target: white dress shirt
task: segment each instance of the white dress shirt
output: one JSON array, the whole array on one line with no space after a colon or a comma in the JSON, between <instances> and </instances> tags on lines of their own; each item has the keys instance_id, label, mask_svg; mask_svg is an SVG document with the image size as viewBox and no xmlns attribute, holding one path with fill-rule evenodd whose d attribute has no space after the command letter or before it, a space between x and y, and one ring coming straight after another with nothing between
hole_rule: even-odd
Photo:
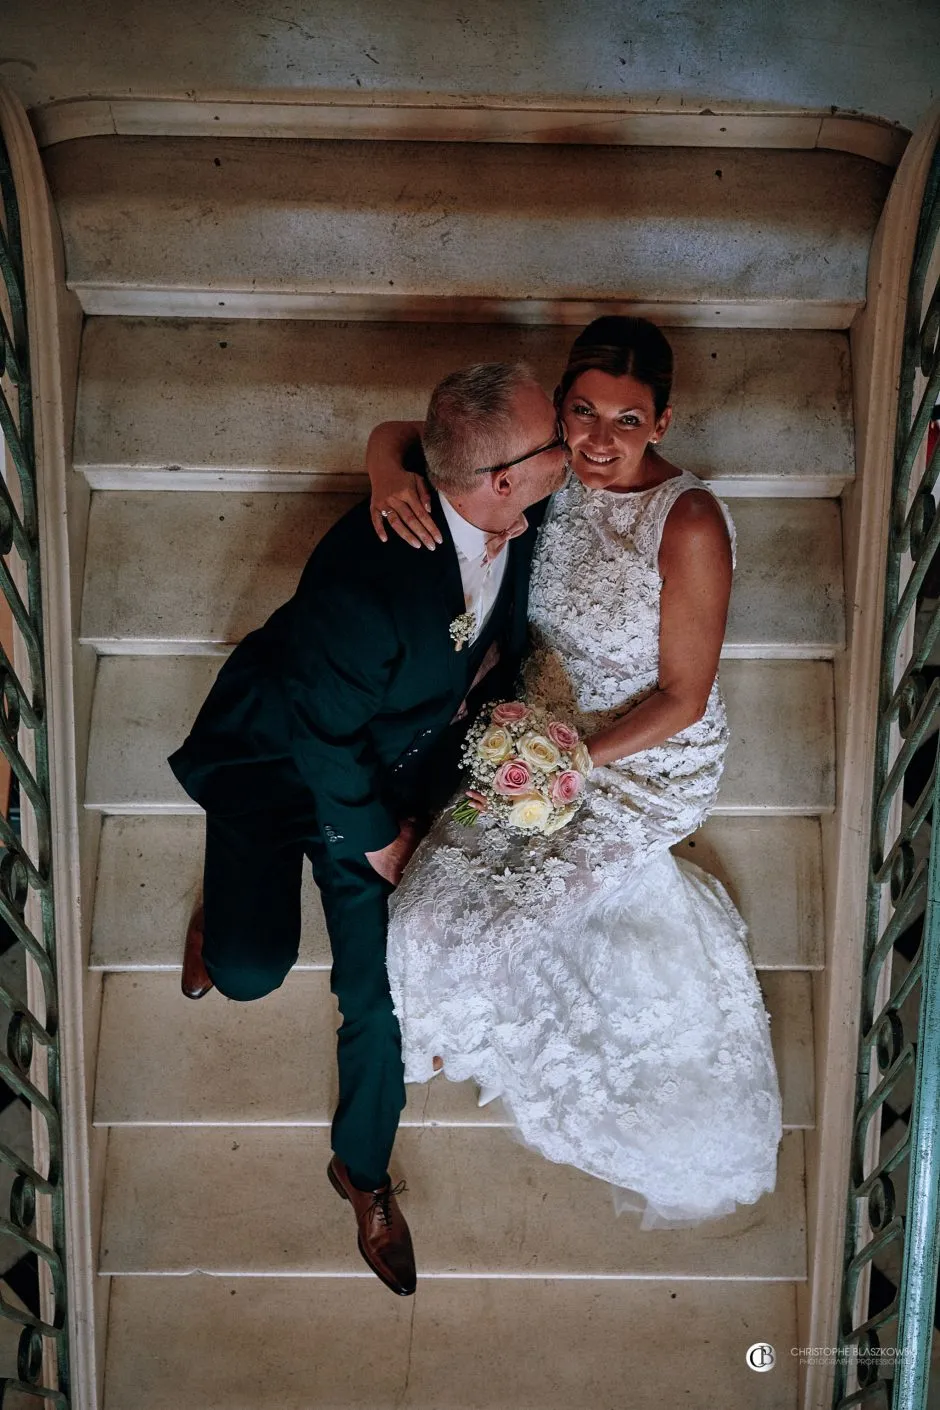
<instances>
[{"instance_id":1,"label":"white dress shirt","mask_svg":"<svg viewBox=\"0 0 940 1410\"><path fill-rule=\"evenodd\" d=\"M505 546L493 561L486 561L486 532L464 519L442 493L440 502L455 545L464 593L466 611L475 613L476 624L471 643L479 636L494 605L501 586L509 555Z\"/></svg>"}]
</instances>

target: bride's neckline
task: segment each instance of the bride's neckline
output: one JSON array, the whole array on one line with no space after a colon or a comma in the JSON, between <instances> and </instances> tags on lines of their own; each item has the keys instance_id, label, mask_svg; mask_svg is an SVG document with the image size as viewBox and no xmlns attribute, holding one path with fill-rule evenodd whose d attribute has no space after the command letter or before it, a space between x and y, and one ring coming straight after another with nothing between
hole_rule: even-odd
<instances>
[{"instance_id":1,"label":"bride's neckline","mask_svg":"<svg viewBox=\"0 0 940 1410\"><path fill-rule=\"evenodd\" d=\"M677 474L668 477L653 485L640 489L633 489L609 487L599 487L595 488L587 486L575 475L581 488L590 494L605 495L613 496L617 499L634 498L650 494L670 483L692 473L685 470L679 470Z\"/></svg>"}]
</instances>

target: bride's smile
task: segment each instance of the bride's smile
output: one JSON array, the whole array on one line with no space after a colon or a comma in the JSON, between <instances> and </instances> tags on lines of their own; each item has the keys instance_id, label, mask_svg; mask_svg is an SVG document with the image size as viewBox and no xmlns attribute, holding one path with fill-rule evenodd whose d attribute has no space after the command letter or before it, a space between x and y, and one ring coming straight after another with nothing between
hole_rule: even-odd
<instances>
[{"instance_id":1,"label":"bride's smile","mask_svg":"<svg viewBox=\"0 0 940 1410\"><path fill-rule=\"evenodd\" d=\"M664 435L671 419L671 407L657 409L653 388L631 376L613 376L597 368L584 371L569 390L561 406L573 471L587 488L635 490L649 488L672 476L675 470L650 450Z\"/></svg>"}]
</instances>

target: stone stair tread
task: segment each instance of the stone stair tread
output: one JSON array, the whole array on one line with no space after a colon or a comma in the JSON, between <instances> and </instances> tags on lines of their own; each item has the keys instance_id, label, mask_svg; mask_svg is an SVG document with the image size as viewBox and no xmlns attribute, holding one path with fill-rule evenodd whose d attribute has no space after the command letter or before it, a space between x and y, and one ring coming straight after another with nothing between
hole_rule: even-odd
<instances>
[{"instance_id":1,"label":"stone stair tread","mask_svg":"<svg viewBox=\"0 0 940 1410\"><path fill-rule=\"evenodd\" d=\"M93 970L180 970L182 937L201 884L204 829L202 816L150 816L107 816L103 820L95 895L90 964ZM758 968L817 968L822 965L823 939L821 840L818 819L798 817L714 817L675 850L717 876L730 892L750 928L751 951ZM303 923L298 969L329 968L330 956L320 902L309 868L305 868L302 892Z\"/></svg>"},{"instance_id":2,"label":"stone stair tread","mask_svg":"<svg viewBox=\"0 0 940 1410\"><path fill-rule=\"evenodd\" d=\"M834 783L832 666L824 661L731 661L724 662L720 676L728 708L731 736L718 811L810 814L832 809ZM219 658L196 655L160 656L114 656L99 659L92 711L91 740L85 787L85 805L108 812L197 812L197 808L179 787L164 760L182 742L221 664Z\"/></svg>"},{"instance_id":3,"label":"stone stair tread","mask_svg":"<svg viewBox=\"0 0 940 1410\"><path fill-rule=\"evenodd\" d=\"M555 304L632 300L707 303L773 301L795 310L817 303L843 306L838 327L850 321L848 306L863 300L869 246L890 181L891 171L863 158L822 151L477 144L103 136L56 144L44 153L44 162L63 230L68 281L89 311L186 311L187 299L165 300L166 292L205 295L189 302L218 318L229 290L250 300L268 292L312 294L379 318L383 301L433 298L452 317L455 304L479 321L481 311L503 300ZM123 294L117 303L95 297L110 289Z\"/></svg>"},{"instance_id":4,"label":"stone stair tread","mask_svg":"<svg viewBox=\"0 0 940 1410\"><path fill-rule=\"evenodd\" d=\"M362 480L363 451L370 427L384 418L423 418L430 390L444 370L483 361L526 359L551 391L565 362L573 329L492 325L316 323L294 320L165 320L91 317L84 327L73 462L97 488L140 488L224 484L241 488L314 486L317 476ZM669 433L668 454L680 465L719 482L722 494L838 494L855 473L848 338L834 332L667 329L676 356L675 421Z\"/></svg>"},{"instance_id":5,"label":"stone stair tread","mask_svg":"<svg viewBox=\"0 0 940 1410\"><path fill-rule=\"evenodd\" d=\"M335 1034L339 1020L326 971L292 973L279 990L251 1004L233 1003L214 991L196 1003L182 997L177 974L110 974L105 978L93 1120L99 1125L328 1125L335 1105ZM797 971L766 971L759 974L767 1008L783 1102L784 1124L791 1128L812 1126L814 1120L811 976ZM404 1126L507 1126L512 1124L499 1102L479 1108L476 1086L436 1077L426 1084L409 1084Z\"/></svg>"},{"instance_id":6,"label":"stone stair tread","mask_svg":"<svg viewBox=\"0 0 940 1410\"><path fill-rule=\"evenodd\" d=\"M803 1132L786 1132L780 1145L776 1190L727 1218L691 1229L641 1231L637 1214L614 1215L609 1185L571 1167L552 1164L518 1144L504 1129L402 1128L390 1168L394 1180L405 1174L410 1189L405 1201L422 1277L544 1277L806 1279ZM353 1219L325 1179L331 1140L326 1128L116 1127L109 1131L100 1266L102 1273L211 1273L218 1275L334 1274L371 1277L356 1249Z\"/></svg>"},{"instance_id":7,"label":"stone stair tread","mask_svg":"<svg viewBox=\"0 0 940 1410\"><path fill-rule=\"evenodd\" d=\"M291 595L314 544L361 497L330 493L236 495L224 492L189 493L97 491L92 496L81 636L102 651L134 652L142 642L150 648L205 648L237 642ZM844 644L840 509L832 499L740 500L732 508L738 536L737 566L724 654L754 657L831 655Z\"/></svg>"},{"instance_id":8,"label":"stone stair tread","mask_svg":"<svg viewBox=\"0 0 940 1410\"><path fill-rule=\"evenodd\" d=\"M572 1280L527 1281L524 1300L513 1280L436 1279L422 1282L414 1299L395 1299L374 1279L320 1281L313 1278L233 1279L195 1275L184 1280L145 1276L112 1280L104 1410L254 1410L266 1403L288 1410L464 1410L571 1410L572 1405L624 1406L624 1386L643 1386L643 1405L722 1405L728 1410L793 1410L797 1403L797 1360L788 1350L799 1343L793 1285L777 1282L602 1281L589 1288ZM777 1362L769 1374L756 1374L744 1363L747 1348L765 1340L776 1348Z\"/></svg>"}]
</instances>

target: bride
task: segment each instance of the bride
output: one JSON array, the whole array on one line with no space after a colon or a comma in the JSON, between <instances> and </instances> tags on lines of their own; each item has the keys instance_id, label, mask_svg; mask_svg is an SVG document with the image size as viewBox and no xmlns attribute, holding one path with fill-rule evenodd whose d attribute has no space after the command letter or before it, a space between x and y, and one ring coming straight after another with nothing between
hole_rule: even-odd
<instances>
[{"instance_id":1,"label":"bride","mask_svg":"<svg viewBox=\"0 0 940 1410\"><path fill-rule=\"evenodd\" d=\"M728 509L701 480L667 462L655 448L671 423L672 352L662 332L645 320L607 315L592 322L575 340L556 395L573 471L550 503L536 549L530 588L530 642L519 695L577 727L593 761L584 805L569 824L549 837L511 834L484 813L468 828L442 812L415 854L389 907L388 970L402 1037L406 1081L424 1083L441 1067L451 1081L475 1080L483 1102L499 1095L523 1141L552 1161L569 1163L614 1185L617 1208L643 1210L643 1228L692 1224L729 1213L774 1189L782 1107L765 1009L741 919L719 882L669 850L699 826L715 804L728 734L717 674L732 578L735 535ZM369 440L373 519L381 535L385 522L415 544L437 534L422 481L401 471L398 450L420 425L387 422Z\"/></svg>"}]
</instances>

